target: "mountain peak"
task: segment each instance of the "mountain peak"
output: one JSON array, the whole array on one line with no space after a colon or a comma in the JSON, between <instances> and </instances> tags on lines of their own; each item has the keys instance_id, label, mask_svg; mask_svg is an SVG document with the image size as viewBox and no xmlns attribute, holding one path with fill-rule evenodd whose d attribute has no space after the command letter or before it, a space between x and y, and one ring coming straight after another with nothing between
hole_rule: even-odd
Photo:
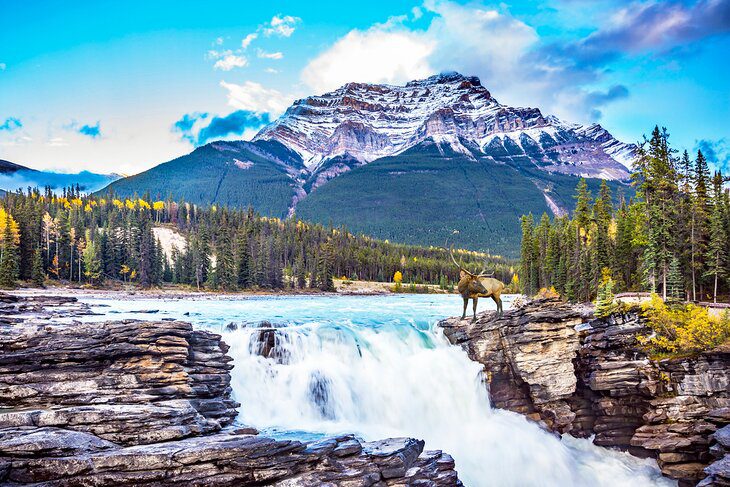
<instances>
[{"instance_id":1,"label":"mountain peak","mask_svg":"<svg viewBox=\"0 0 730 487\"><path fill-rule=\"evenodd\" d=\"M624 165L629 164L634 152L633 146L619 142L600 126L566 123L553 116L544 116L538 108L516 108L500 104L482 84L479 78L454 72L445 72L401 85L350 82L331 92L298 100L278 119L261 130L254 139L277 141L299 154L309 172L314 172L326 161L344 155L362 163L398 154L429 139L466 153L462 147L455 148L454 144L466 141L468 146L478 148L475 157L492 157L508 155L518 164L524 164L526 158L540 170L612 179L626 179L629 173Z\"/></svg>"}]
</instances>

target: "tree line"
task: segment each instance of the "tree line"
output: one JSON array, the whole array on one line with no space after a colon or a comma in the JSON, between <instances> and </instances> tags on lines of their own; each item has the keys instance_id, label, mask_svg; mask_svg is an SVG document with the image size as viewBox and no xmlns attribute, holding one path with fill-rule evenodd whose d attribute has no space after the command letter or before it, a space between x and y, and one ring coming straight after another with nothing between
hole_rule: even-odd
<instances>
[{"instance_id":1,"label":"tree line","mask_svg":"<svg viewBox=\"0 0 730 487\"><path fill-rule=\"evenodd\" d=\"M6 194L0 202L0 287L11 288L21 281L42 285L47 279L98 286L112 280L133 283L142 287L159 286L167 283L219 290L306 288L332 290L334 277L389 282L397 270L412 283L451 285L458 279L458 269L452 264L447 249L398 244L350 233L345 228L263 217L250 208L202 207L181 201L151 201L149 196L119 199L112 194L103 196L83 195L76 186L56 195L47 187L43 192L36 188ZM457 254L464 264L477 269L485 266L507 281L511 278L513 270L510 262L500 257L458 249ZM161 229L172 230L184 239L181 245L163 245Z\"/></svg>"},{"instance_id":2,"label":"tree line","mask_svg":"<svg viewBox=\"0 0 730 487\"><path fill-rule=\"evenodd\" d=\"M534 295L539 289L553 287L568 300L585 301L593 299L600 284L609 281L614 291L647 291L660 293L664 299L670 298L697 301L713 299L729 290L730 262L730 196L724 184L727 180L720 171L710 172L706 158L699 150L693 159L686 150L681 155L669 145L667 130L655 127L650 137L639 146L634 164L631 183L635 191L634 196L618 195L616 199L604 181L594 200L583 179L577 184L575 209L572 215L552 218L544 213L537 224L532 214L523 216L521 222L522 234L520 276L524 292Z\"/></svg>"}]
</instances>

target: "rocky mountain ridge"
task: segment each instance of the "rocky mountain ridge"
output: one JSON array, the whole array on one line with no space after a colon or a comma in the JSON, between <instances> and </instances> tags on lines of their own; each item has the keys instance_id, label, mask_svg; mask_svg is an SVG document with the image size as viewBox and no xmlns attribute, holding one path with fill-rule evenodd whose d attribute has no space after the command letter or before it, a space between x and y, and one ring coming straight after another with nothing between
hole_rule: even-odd
<instances>
[{"instance_id":1,"label":"rocky mountain ridge","mask_svg":"<svg viewBox=\"0 0 730 487\"><path fill-rule=\"evenodd\" d=\"M602 179L607 179L613 194L630 198L634 190L627 184L629 165L637 147L620 142L601 126L572 124L544 114L537 108L514 108L499 103L477 78L450 72L398 86L351 82L332 92L296 101L283 116L261 130L252 141L216 141L200 147L186 155L110 185L99 194L111 192L123 197L149 193L152 198L182 200L203 205L251 206L265 216L294 217L324 224L345 225L350 231L408 244L441 245L454 230L460 231L462 247L510 256L519 254L519 219L524 213L562 215L574 209L573 197L579 176L587 177L589 189L596 195Z\"/></svg>"},{"instance_id":2,"label":"rocky mountain ridge","mask_svg":"<svg viewBox=\"0 0 730 487\"><path fill-rule=\"evenodd\" d=\"M634 312L614 315L607 319L593 319L591 307L571 305L555 300L536 300L516 309L507 311L501 319L493 312L482 313L474 323L452 317L439 323L448 339L464 348L472 359L484 364L492 405L526 415L553 431L580 437L593 437L597 445L625 449L636 455L656 457L663 474L679 480L680 485L730 486L730 360L730 349L724 347L691 357L652 361L637 343L636 335L649 333L643 318Z\"/></svg>"},{"instance_id":3,"label":"rocky mountain ridge","mask_svg":"<svg viewBox=\"0 0 730 487\"><path fill-rule=\"evenodd\" d=\"M503 154L527 155L536 167L551 172L623 180L628 177L627 167L635 154L635 146L617 141L599 124L585 125L564 122L553 116L544 116L539 109L511 107L499 103L476 77L469 77L456 73L445 73L410 82L402 86L361 83L349 83L332 92L297 100L281 117L260 131L253 140L276 140L299 154L308 170L315 175L328 160L338 157L350 158L363 163L398 154L427 140L449 148L470 158Z\"/></svg>"}]
</instances>

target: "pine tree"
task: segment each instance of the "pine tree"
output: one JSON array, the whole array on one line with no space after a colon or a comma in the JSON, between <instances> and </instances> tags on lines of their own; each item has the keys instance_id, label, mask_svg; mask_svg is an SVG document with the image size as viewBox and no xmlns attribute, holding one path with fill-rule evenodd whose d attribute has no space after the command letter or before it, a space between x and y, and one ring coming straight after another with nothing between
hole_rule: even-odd
<instances>
[{"instance_id":1,"label":"pine tree","mask_svg":"<svg viewBox=\"0 0 730 487\"><path fill-rule=\"evenodd\" d=\"M237 260L237 286L242 289L250 288L252 284L251 269L252 271L252 261L248 237L246 229L241 229L239 233L237 241L237 250L236 254Z\"/></svg>"},{"instance_id":2,"label":"pine tree","mask_svg":"<svg viewBox=\"0 0 730 487\"><path fill-rule=\"evenodd\" d=\"M333 279L334 245L330 239L322 246L320 250L318 262L317 285L320 290L325 291L334 291L335 289Z\"/></svg>"},{"instance_id":3,"label":"pine tree","mask_svg":"<svg viewBox=\"0 0 730 487\"><path fill-rule=\"evenodd\" d=\"M667 291L668 299L676 301L681 301L684 297L684 279L682 275L680 263L679 259L675 255L670 262L667 283L668 289Z\"/></svg>"},{"instance_id":4,"label":"pine tree","mask_svg":"<svg viewBox=\"0 0 730 487\"><path fill-rule=\"evenodd\" d=\"M236 268L232 242L228 230L224 229L217 242L216 263L216 270L218 285L225 290L232 291L237 288L238 276L236 272Z\"/></svg>"},{"instance_id":5,"label":"pine tree","mask_svg":"<svg viewBox=\"0 0 730 487\"><path fill-rule=\"evenodd\" d=\"M91 232L87 229L86 236L86 245L83 252L84 274L90 284L95 285L99 284L102 276L102 269L103 269L99 251L99 246L97 242L91 238L92 236Z\"/></svg>"},{"instance_id":6,"label":"pine tree","mask_svg":"<svg viewBox=\"0 0 730 487\"><path fill-rule=\"evenodd\" d=\"M523 292L528 295L534 295L538 290L537 256L535 255L534 236L534 220L532 214L522 216L521 221L522 235L520 267L521 265L521 274L523 278Z\"/></svg>"},{"instance_id":7,"label":"pine tree","mask_svg":"<svg viewBox=\"0 0 730 487\"><path fill-rule=\"evenodd\" d=\"M36 248L36 249L33 253L32 259L31 280L37 287L44 287L45 275L43 264L43 260L42 253L40 248Z\"/></svg>"},{"instance_id":8,"label":"pine tree","mask_svg":"<svg viewBox=\"0 0 730 487\"><path fill-rule=\"evenodd\" d=\"M296 282L297 288L302 289L306 288L306 269L303 256L303 251L297 254L294 265L293 272Z\"/></svg>"},{"instance_id":9,"label":"pine tree","mask_svg":"<svg viewBox=\"0 0 730 487\"><path fill-rule=\"evenodd\" d=\"M6 215L5 226L2 237L2 241L0 247L0 287L7 288L12 288L16 287L19 271L18 245L15 241L15 236L13 232L13 221L9 212Z\"/></svg>"},{"instance_id":10,"label":"pine tree","mask_svg":"<svg viewBox=\"0 0 730 487\"><path fill-rule=\"evenodd\" d=\"M608 316L615 311L616 307L614 300L614 296L613 292L614 286L614 282L611 276L610 268L602 268L602 276L598 287L597 298L595 304L595 316L599 318L603 318Z\"/></svg>"},{"instance_id":11,"label":"pine tree","mask_svg":"<svg viewBox=\"0 0 730 487\"><path fill-rule=\"evenodd\" d=\"M612 267L613 259L613 244L609 235L613 214L613 208L611 192L605 180L603 180L600 187L599 194L593 209L596 226L596 236L594 244L595 252L595 268L599 270ZM599 281L602 276L596 275L595 282Z\"/></svg>"},{"instance_id":12,"label":"pine tree","mask_svg":"<svg viewBox=\"0 0 730 487\"><path fill-rule=\"evenodd\" d=\"M705 277L713 277L713 302L717 302L718 287L720 278L726 276L727 248L727 230L725 224L723 210L721 188L716 188L709 224L709 241L706 253L706 268Z\"/></svg>"}]
</instances>

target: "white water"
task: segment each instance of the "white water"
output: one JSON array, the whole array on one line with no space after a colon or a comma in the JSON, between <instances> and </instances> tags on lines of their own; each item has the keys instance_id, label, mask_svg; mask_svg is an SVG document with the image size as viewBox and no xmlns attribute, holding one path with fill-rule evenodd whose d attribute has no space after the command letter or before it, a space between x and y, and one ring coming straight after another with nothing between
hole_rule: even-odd
<instances>
[{"instance_id":1,"label":"white water","mask_svg":"<svg viewBox=\"0 0 730 487\"><path fill-rule=\"evenodd\" d=\"M454 456L460 477L468 486L622 486L675 485L660 476L654 461L636 459L627 454L596 447L588 441L550 435L517 414L490 408L480 365L469 360L461 349L450 345L434 325L438 319L460 311L460 300L449 296L318 297L267 297L234 301L226 300L184 301L139 300L110 302L106 312L122 317L181 317L223 333L234 361L232 383L236 399L242 403L239 421L275 433L306 437L317 435L353 432L368 440L405 435L426 440L426 449L442 449ZM264 318L281 327L276 329L278 360L258 355L258 324ZM234 331L224 330L223 325L232 321L247 324ZM159 309L158 315L136 315L132 310Z\"/></svg>"}]
</instances>

